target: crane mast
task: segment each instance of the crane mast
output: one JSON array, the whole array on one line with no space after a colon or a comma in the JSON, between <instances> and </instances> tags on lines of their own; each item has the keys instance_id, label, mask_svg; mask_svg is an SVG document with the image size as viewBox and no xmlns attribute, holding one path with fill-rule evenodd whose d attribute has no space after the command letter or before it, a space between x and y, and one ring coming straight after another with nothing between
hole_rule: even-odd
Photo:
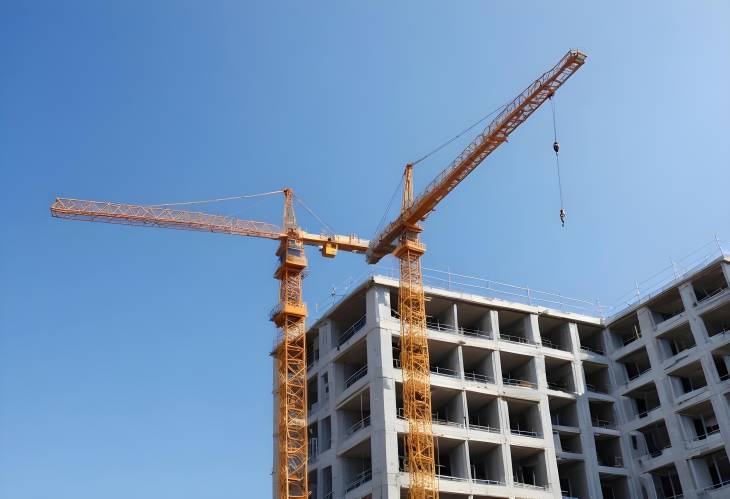
<instances>
[{"instance_id":1,"label":"crane mast","mask_svg":"<svg viewBox=\"0 0 730 499\"><path fill-rule=\"evenodd\" d=\"M305 328L307 309L302 293L302 282L308 265L304 246L319 246L323 257L333 258L339 250L363 254L369 243L354 236L310 234L298 228L293 205L293 190L284 188L283 229L268 223L240 219L207 213L172 209L168 206L147 206L62 198L57 198L50 208L52 216L65 219L210 232L278 240L279 244L276 253L279 264L273 276L279 281L278 303L271 312L270 319L278 329L276 345L272 353L276 364L277 423L275 428L277 443L275 461L275 486L279 499L310 499L307 480L308 443L307 438L306 349Z\"/></svg>"},{"instance_id":2,"label":"crane mast","mask_svg":"<svg viewBox=\"0 0 730 499\"><path fill-rule=\"evenodd\" d=\"M500 146L517 127L526 121L538 107L548 100L585 61L586 55L578 51L569 51L555 66L536 80L509 104L502 111L473 142L414 199L413 194L413 165L409 164L405 166L402 208L399 216L371 241L366 256L368 263L375 264L384 256L392 253L400 262L399 304L404 413L408 426L405 445L407 466L410 482L409 499L438 499L439 495L436 478L432 424L429 358L422 270L420 261L426 249L420 241L421 223L436 206L490 154Z\"/></svg>"}]
</instances>

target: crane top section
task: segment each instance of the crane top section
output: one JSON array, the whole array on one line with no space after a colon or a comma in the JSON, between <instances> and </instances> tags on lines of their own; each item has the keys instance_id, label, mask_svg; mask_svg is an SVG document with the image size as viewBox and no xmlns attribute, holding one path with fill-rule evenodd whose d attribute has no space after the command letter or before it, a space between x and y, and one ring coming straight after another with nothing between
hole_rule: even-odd
<instances>
[{"instance_id":1,"label":"crane top section","mask_svg":"<svg viewBox=\"0 0 730 499\"><path fill-rule=\"evenodd\" d=\"M409 207L404 206L398 217L384 228L370 243L366 253L367 263L374 264L394 250L394 242L402 233L425 219L444 197L449 193L490 154L508 139L509 135L560 88L570 76L582 66L586 58L585 54L576 50L571 50L552 68L532 83L519 95L503 109L501 113L487 126L483 132L470 143L456 159L433 180L418 197L413 200Z\"/></svg>"},{"instance_id":2,"label":"crane top section","mask_svg":"<svg viewBox=\"0 0 730 499\"><path fill-rule=\"evenodd\" d=\"M361 239L353 235L323 235L308 233L297 228L282 229L275 225L263 222L239 219L221 215L172 209L164 206L147 206L62 198L57 198L50 208L52 216L59 218L110 223L221 233L278 240L282 240L293 237L306 245L321 246L323 256L334 256L338 250L360 253L366 252L369 241ZM293 217L289 219L285 214L285 221L291 221Z\"/></svg>"}]
</instances>

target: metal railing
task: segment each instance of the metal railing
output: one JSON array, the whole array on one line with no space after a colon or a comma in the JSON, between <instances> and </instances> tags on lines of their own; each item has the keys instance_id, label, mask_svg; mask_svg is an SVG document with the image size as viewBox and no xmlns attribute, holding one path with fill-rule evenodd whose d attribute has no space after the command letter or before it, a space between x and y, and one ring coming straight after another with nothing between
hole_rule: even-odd
<instances>
[{"instance_id":1,"label":"metal railing","mask_svg":"<svg viewBox=\"0 0 730 499\"><path fill-rule=\"evenodd\" d=\"M537 385L536 384L528 380L509 378L503 378L503 383L506 385L524 387L536 389Z\"/></svg>"},{"instance_id":2,"label":"metal railing","mask_svg":"<svg viewBox=\"0 0 730 499\"><path fill-rule=\"evenodd\" d=\"M349 436L359 431L360 430L370 426L370 415L368 415L353 424L346 429L346 436Z\"/></svg>"},{"instance_id":3,"label":"metal railing","mask_svg":"<svg viewBox=\"0 0 730 499\"><path fill-rule=\"evenodd\" d=\"M617 428L615 422L609 421L610 420L605 420L595 417L597 418L592 418L592 426L599 428L615 429Z\"/></svg>"},{"instance_id":4,"label":"metal railing","mask_svg":"<svg viewBox=\"0 0 730 499\"><path fill-rule=\"evenodd\" d=\"M730 485L730 479L726 480L724 480L720 482L704 488L705 491L714 490L725 487L725 486Z\"/></svg>"},{"instance_id":5,"label":"metal railing","mask_svg":"<svg viewBox=\"0 0 730 499\"><path fill-rule=\"evenodd\" d=\"M353 336L366 325L366 315L364 315L342 333L339 338L338 345L339 347L343 344Z\"/></svg>"},{"instance_id":6,"label":"metal railing","mask_svg":"<svg viewBox=\"0 0 730 499\"><path fill-rule=\"evenodd\" d=\"M513 480L513 485L516 487L539 490L550 490L550 486L548 485L539 485L522 482L518 481L517 479Z\"/></svg>"},{"instance_id":7,"label":"metal railing","mask_svg":"<svg viewBox=\"0 0 730 499\"><path fill-rule=\"evenodd\" d=\"M488 331L484 331L479 329L460 327L458 331L461 335L470 336L488 339L492 339L492 333Z\"/></svg>"},{"instance_id":8,"label":"metal railing","mask_svg":"<svg viewBox=\"0 0 730 499\"><path fill-rule=\"evenodd\" d=\"M547 339L541 339L541 344L546 347L558 350L565 351L569 351L569 348L565 347L565 346L554 343L551 340Z\"/></svg>"},{"instance_id":9,"label":"metal railing","mask_svg":"<svg viewBox=\"0 0 730 499\"><path fill-rule=\"evenodd\" d=\"M657 295L667 287L677 282L716 259L726 255L722 242L719 238L715 238L677 261L673 261L671 265L662 269L643 281L637 282L635 288L628 292L618 299L616 305L609 308L616 315L629 308L645 301Z\"/></svg>"},{"instance_id":10,"label":"metal railing","mask_svg":"<svg viewBox=\"0 0 730 499\"><path fill-rule=\"evenodd\" d=\"M627 383L632 381L640 377L651 370L651 366L642 371L628 376L628 378Z\"/></svg>"},{"instance_id":11,"label":"metal railing","mask_svg":"<svg viewBox=\"0 0 730 499\"><path fill-rule=\"evenodd\" d=\"M345 380L345 388L349 388L351 386L360 379L367 375L368 372L367 365L364 365L356 371Z\"/></svg>"},{"instance_id":12,"label":"metal railing","mask_svg":"<svg viewBox=\"0 0 730 499\"><path fill-rule=\"evenodd\" d=\"M500 333L500 340L506 341L514 343L527 344L534 345L534 342L523 337L502 333Z\"/></svg>"},{"instance_id":13,"label":"metal railing","mask_svg":"<svg viewBox=\"0 0 730 499\"><path fill-rule=\"evenodd\" d=\"M501 433L501 432L500 428L496 427L492 427L488 425L483 425L471 423L468 424L469 428L478 430L485 431L492 433Z\"/></svg>"},{"instance_id":14,"label":"metal railing","mask_svg":"<svg viewBox=\"0 0 730 499\"><path fill-rule=\"evenodd\" d=\"M440 322L431 318L426 318L426 325L427 329L430 329L434 331L441 331L453 333L456 333L457 331L453 325Z\"/></svg>"},{"instance_id":15,"label":"metal railing","mask_svg":"<svg viewBox=\"0 0 730 499\"><path fill-rule=\"evenodd\" d=\"M547 381L547 387L553 390L560 391L568 393L574 393L574 390L570 389L567 385L567 384L563 382L559 382Z\"/></svg>"},{"instance_id":16,"label":"metal railing","mask_svg":"<svg viewBox=\"0 0 730 499\"><path fill-rule=\"evenodd\" d=\"M515 428L510 428L510 433L525 436L535 437L539 437L538 433L532 430Z\"/></svg>"},{"instance_id":17,"label":"metal railing","mask_svg":"<svg viewBox=\"0 0 730 499\"><path fill-rule=\"evenodd\" d=\"M603 349L586 345L581 345L580 350L583 351L597 354L601 355L605 355L605 353Z\"/></svg>"},{"instance_id":18,"label":"metal railing","mask_svg":"<svg viewBox=\"0 0 730 499\"><path fill-rule=\"evenodd\" d=\"M346 492L353 490L358 487L372 479L372 469L367 469L362 472L356 476L354 480L350 482L346 488Z\"/></svg>"},{"instance_id":19,"label":"metal railing","mask_svg":"<svg viewBox=\"0 0 730 499\"><path fill-rule=\"evenodd\" d=\"M464 379L466 380L485 383L494 383L495 381L494 377L489 375L484 374L475 372L464 372Z\"/></svg>"},{"instance_id":20,"label":"metal railing","mask_svg":"<svg viewBox=\"0 0 730 499\"><path fill-rule=\"evenodd\" d=\"M452 369L435 366L430 366L430 373L435 374L451 377L458 378L459 376L458 372Z\"/></svg>"},{"instance_id":21,"label":"metal railing","mask_svg":"<svg viewBox=\"0 0 730 499\"><path fill-rule=\"evenodd\" d=\"M476 484L487 485L498 485L502 486L505 485L505 482L500 480L484 479L476 478L472 478L471 481Z\"/></svg>"}]
</instances>

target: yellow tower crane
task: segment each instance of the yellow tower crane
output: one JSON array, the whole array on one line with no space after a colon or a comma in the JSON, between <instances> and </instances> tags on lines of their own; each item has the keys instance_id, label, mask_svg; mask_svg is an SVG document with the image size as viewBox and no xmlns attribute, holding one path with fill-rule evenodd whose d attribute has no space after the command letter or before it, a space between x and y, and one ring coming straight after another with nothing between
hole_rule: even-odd
<instances>
[{"instance_id":1,"label":"yellow tower crane","mask_svg":"<svg viewBox=\"0 0 730 499\"><path fill-rule=\"evenodd\" d=\"M409 479L409 499L437 499L439 494L436 479L432 425L429 359L421 258L425 252L425 247L420 241L421 223L452 190L490 154L508 139L509 135L560 88L583 64L587 56L579 51L571 50L552 68L537 79L504 108L476 139L471 142L455 160L434 179L418 197L413 197L413 164L405 166L401 213L371 241L366 253L367 263L374 264L389 253L398 258L400 267L399 304L404 411L408 426L405 449Z\"/></svg>"},{"instance_id":2,"label":"yellow tower crane","mask_svg":"<svg viewBox=\"0 0 730 499\"><path fill-rule=\"evenodd\" d=\"M284 206L283 229L268 223L238 219L214 214L173 209L168 206L148 206L59 198L51 205L51 213L54 217L77 220L210 232L279 240L277 254L279 265L273 276L279 281L279 299L270 316L280 332L273 353L277 366L277 424L275 430L277 437L277 448L274 471L279 499L310 499L307 480L307 416L305 323L307 308L302 296L302 281L307 264L304 245L319 246L322 256L332 258L340 250L364 254L369 242L352 236L310 234L304 231L297 225L293 204L293 190L284 188Z\"/></svg>"}]
</instances>

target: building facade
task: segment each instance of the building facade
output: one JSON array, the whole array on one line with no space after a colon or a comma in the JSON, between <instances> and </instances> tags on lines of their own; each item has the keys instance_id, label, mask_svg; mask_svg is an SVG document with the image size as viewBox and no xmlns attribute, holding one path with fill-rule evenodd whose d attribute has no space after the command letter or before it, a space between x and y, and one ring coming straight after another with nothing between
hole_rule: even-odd
<instances>
[{"instance_id":1,"label":"building facade","mask_svg":"<svg viewBox=\"0 0 730 499\"><path fill-rule=\"evenodd\" d=\"M538 498L572 497L586 499L730 498L730 466L727 453L730 430L730 258L721 257L608 319L435 288L426 288L434 434L441 499ZM402 416L399 323L397 315L398 281L377 275L362 283L308 329L309 480L312 499L393 499L407 497L408 478L403 448L407 425Z\"/></svg>"}]
</instances>

